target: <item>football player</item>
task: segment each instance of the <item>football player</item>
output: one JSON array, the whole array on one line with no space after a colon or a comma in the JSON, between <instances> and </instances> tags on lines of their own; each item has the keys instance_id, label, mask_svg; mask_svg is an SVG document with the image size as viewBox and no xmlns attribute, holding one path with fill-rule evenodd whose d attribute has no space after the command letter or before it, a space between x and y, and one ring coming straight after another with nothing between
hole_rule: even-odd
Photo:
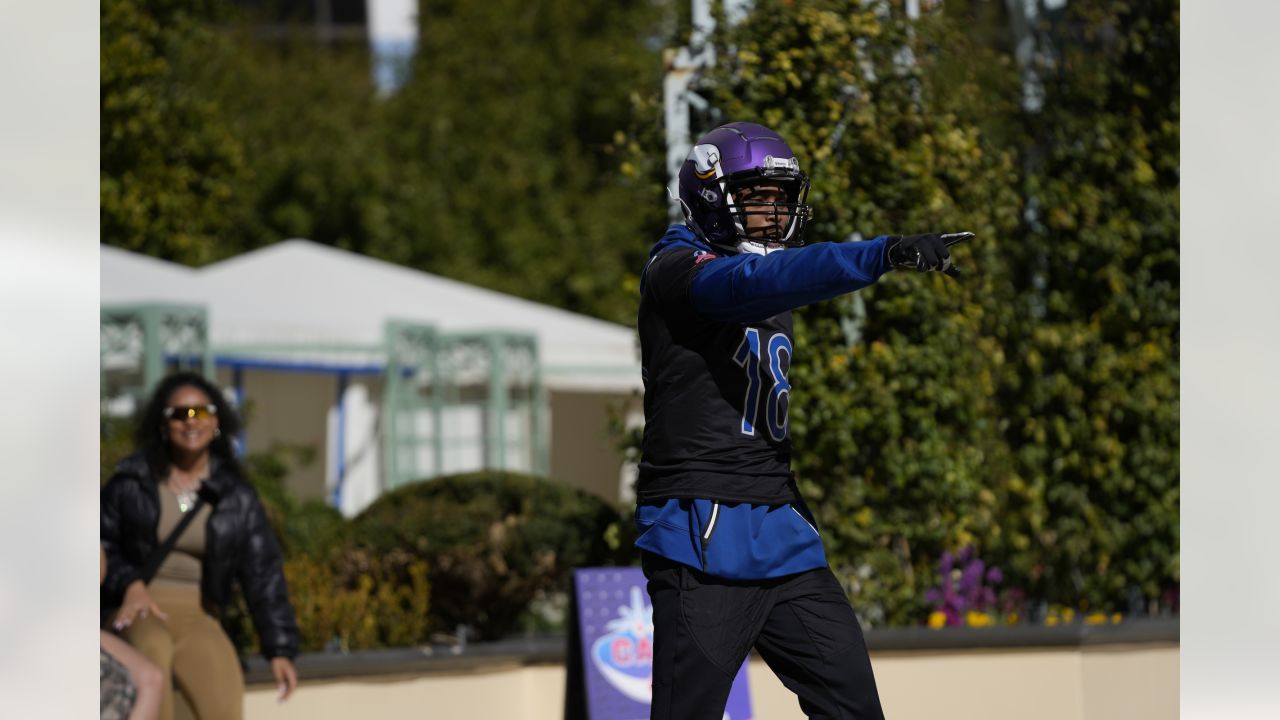
<instances>
[{"instance_id":1,"label":"football player","mask_svg":"<svg viewBox=\"0 0 1280 720\"><path fill-rule=\"evenodd\" d=\"M687 222L673 225L653 248L642 276L638 324L642 350L645 422L637 488L637 540L652 602L655 637L651 717L655 720L721 719L735 673L753 646L812 718L883 718L863 634L846 595L827 564L821 533L798 492L790 466L788 373L794 354L791 310L864 288L895 267L955 274L947 247L971 233L882 236L866 242L804 244L809 183L790 147L777 133L754 123L732 122L698 139L679 175L679 201Z\"/></svg>"}]
</instances>

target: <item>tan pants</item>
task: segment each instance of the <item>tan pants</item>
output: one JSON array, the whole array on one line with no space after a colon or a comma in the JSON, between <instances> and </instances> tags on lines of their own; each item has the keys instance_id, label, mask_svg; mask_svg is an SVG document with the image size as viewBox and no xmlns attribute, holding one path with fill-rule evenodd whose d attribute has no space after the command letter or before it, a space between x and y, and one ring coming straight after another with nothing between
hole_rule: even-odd
<instances>
[{"instance_id":1,"label":"tan pants","mask_svg":"<svg viewBox=\"0 0 1280 720\"><path fill-rule=\"evenodd\" d=\"M187 704L197 720L242 720L245 689L243 675L234 647L217 621L202 609L199 586L155 581L147 589L155 604L169 616L167 622L151 616L136 621L122 633L127 641L174 679L174 683L166 683L159 720L175 720L175 685L184 697L178 699L178 705Z\"/></svg>"}]
</instances>

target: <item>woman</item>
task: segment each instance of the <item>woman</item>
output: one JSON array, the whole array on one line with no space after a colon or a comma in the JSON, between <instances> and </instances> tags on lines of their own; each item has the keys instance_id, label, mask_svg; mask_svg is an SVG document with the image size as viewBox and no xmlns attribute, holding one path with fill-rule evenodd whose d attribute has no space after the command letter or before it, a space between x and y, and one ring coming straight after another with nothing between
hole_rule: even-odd
<instances>
[{"instance_id":1,"label":"woman","mask_svg":"<svg viewBox=\"0 0 1280 720\"><path fill-rule=\"evenodd\" d=\"M232 579L237 580L247 601L264 654L269 660L283 701L296 688L297 676L292 660L297 654L300 636L283 575L280 550L256 493L244 478L227 439L239 428L237 419L218 388L197 374L181 373L163 379L151 397L136 434L137 451L119 464L101 493L101 540L108 558L108 569L102 592L102 606L119 608L110 619L114 628L174 680L199 718L242 718L244 680L236 652L217 619L230 600ZM197 513L147 584L139 577L157 549L187 511ZM166 682L160 718L173 718L173 686ZM196 507L197 493L211 500Z\"/></svg>"}]
</instances>

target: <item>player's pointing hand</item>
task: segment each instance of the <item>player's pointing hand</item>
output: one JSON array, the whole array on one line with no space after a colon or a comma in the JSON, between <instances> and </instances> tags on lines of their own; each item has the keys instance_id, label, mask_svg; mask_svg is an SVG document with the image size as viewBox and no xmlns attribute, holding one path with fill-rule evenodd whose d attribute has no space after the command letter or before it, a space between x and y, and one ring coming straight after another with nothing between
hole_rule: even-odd
<instances>
[{"instance_id":1,"label":"player's pointing hand","mask_svg":"<svg viewBox=\"0 0 1280 720\"><path fill-rule=\"evenodd\" d=\"M923 272L932 271L939 271L956 278L960 273L952 264L949 250L950 246L973 237L975 233L969 232L942 234L935 233L905 236L889 236L886 253L889 263L896 268L912 269Z\"/></svg>"}]
</instances>

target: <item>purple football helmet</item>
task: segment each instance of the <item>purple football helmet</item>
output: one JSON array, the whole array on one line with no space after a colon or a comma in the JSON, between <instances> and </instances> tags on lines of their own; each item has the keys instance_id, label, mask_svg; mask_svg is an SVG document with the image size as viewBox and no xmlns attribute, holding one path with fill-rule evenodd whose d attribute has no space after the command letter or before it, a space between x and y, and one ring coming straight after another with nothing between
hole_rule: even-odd
<instances>
[{"instance_id":1,"label":"purple football helmet","mask_svg":"<svg viewBox=\"0 0 1280 720\"><path fill-rule=\"evenodd\" d=\"M711 244L746 251L762 253L770 246L798 247L804 244L803 233L812 213L807 201L809 182L792 150L778 134L758 124L746 122L734 122L719 127L702 136L691 150L679 173L679 200L688 223L692 230ZM742 189L770 184L781 188L785 195L785 202L743 201ZM748 215L777 216L786 220L782 227L749 231Z\"/></svg>"}]
</instances>

